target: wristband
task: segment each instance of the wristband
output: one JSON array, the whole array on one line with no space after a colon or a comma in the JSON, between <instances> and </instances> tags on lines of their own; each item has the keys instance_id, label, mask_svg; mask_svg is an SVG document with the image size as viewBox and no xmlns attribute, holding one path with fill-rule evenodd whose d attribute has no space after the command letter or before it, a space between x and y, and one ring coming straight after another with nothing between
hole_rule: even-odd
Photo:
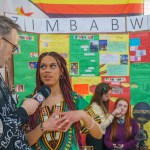
<instances>
[{"instance_id":1,"label":"wristband","mask_svg":"<svg viewBox=\"0 0 150 150\"><path fill-rule=\"evenodd\" d=\"M95 123L95 122L92 117L92 125L89 127L87 127L88 130L92 129Z\"/></svg>"},{"instance_id":2,"label":"wristband","mask_svg":"<svg viewBox=\"0 0 150 150\"><path fill-rule=\"evenodd\" d=\"M40 126L41 131L43 131L44 133L43 122L42 123L41 121Z\"/></svg>"}]
</instances>

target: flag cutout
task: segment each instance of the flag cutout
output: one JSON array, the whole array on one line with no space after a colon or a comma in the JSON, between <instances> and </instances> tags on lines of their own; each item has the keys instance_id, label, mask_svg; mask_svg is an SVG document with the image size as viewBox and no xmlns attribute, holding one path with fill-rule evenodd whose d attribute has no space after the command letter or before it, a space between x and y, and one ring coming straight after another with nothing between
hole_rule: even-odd
<instances>
[{"instance_id":1,"label":"flag cutout","mask_svg":"<svg viewBox=\"0 0 150 150\"><path fill-rule=\"evenodd\" d=\"M82 17L91 16L121 16L138 15L142 15L144 11L144 0L107 0L103 1L99 0L70 0L46 0L29 0L34 4L49 16L52 17L77 17L84 16Z\"/></svg>"}]
</instances>

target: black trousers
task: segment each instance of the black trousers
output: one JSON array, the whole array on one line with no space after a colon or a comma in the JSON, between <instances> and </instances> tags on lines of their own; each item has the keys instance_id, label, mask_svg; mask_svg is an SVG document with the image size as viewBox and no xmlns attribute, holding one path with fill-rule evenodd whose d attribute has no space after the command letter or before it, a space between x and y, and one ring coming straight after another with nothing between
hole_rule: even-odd
<instances>
[{"instance_id":1,"label":"black trousers","mask_svg":"<svg viewBox=\"0 0 150 150\"><path fill-rule=\"evenodd\" d=\"M106 150L106 148L104 144L104 134L101 139L97 139L93 137L89 134L87 134L86 137L86 145L89 146L93 146L94 150Z\"/></svg>"}]
</instances>

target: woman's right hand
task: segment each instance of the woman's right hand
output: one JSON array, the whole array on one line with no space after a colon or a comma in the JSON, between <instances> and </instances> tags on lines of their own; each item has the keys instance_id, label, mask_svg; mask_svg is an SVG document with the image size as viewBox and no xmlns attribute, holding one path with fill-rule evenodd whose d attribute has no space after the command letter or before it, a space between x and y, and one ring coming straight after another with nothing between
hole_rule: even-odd
<instances>
[{"instance_id":1,"label":"woman's right hand","mask_svg":"<svg viewBox=\"0 0 150 150\"><path fill-rule=\"evenodd\" d=\"M43 123L43 127L44 131L62 131L62 129L60 128L58 128L61 123L62 123L60 118L57 116L60 114L54 113L48 118L49 119L44 122Z\"/></svg>"},{"instance_id":2,"label":"woman's right hand","mask_svg":"<svg viewBox=\"0 0 150 150\"><path fill-rule=\"evenodd\" d=\"M117 116L121 114L121 109L120 108L116 108L112 113L112 115Z\"/></svg>"}]
</instances>

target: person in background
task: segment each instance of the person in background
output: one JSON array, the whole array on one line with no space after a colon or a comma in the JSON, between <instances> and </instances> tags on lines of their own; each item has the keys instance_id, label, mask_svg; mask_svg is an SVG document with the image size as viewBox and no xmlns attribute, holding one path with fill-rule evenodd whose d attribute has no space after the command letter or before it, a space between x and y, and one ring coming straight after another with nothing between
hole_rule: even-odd
<instances>
[{"instance_id":1,"label":"person in background","mask_svg":"<svg viewBox=\"0 0 150 150\"><path fill-rule=\"evenodd\" d=\"M26 139L22 127L23 123L24 125L28 120L28 115L30 115L34 113L38 107L39 103L35 100L30 98L25 101L20 108L16 109L16 104L10 93L10 92L1 74L0 75L0 149L3 150L29 150L30 148ZM10 19L4 16L0 16L0 67L4 67L7 61L15 51L17 49L19 40L18 31L20 31L21 30L19 26Z\"/></svg>"},{"instance_id":2,"label":"person in background","mask_svg":"<svg viewBox=\"0 0 150 150\"><path fill-rule=\"evenodd\" d=\"M106 83L102 82L97 85L93 96L90 103L94 109L101 119L101 121L100 125L102 129L102 133L103 133L102 139L96 139L89 134L87 134L86 139L86 144L89 146L93 146L94 150L105 150L104 142L104 138L106 127L108 127L112 122L115 116L119 114L122 111L118 108L116 108L110 115L108 109L110 95L111 89L110 85Z\"/></svg>"},{"instance_id":3,"label":"person in background","mask_svg":"<svg viewBox=\"0 0 150 150\"><path fill-rule=\"evenodd\" d=\"M118 108L122 109L121 110L121 113L117 116L115 118L112 123L106 130L105 139L104 138L105 146L106 146L108 150L120 149L121 150L134 150L137 143L136 139L135 141L135 136L139 128L138 124L135 119L131 118L130 110L130 106L128 100L125 98L118 98L115 103L115 109Z\"/></svg>"},{"instance_id":4,"label":"person in background","mask_svg":"<svg viewBox=\"0 0 150 150\"><path fill-rule=\"evenodd\" d=\"M29 142L33 149L43 150L52 149L57 149L63 150L67 149L78 150L80 145L80 127L79 120L83 121L88 130L89 130L90 134L96 138L101 138L102 134L101 128L100 128L98 123L85 111L83 109L87 107L88 103L79 95L73 91L71 85L65 59L59 54L55 52L46 52L39 56L36 74L36 87L34 93L35 94L42 85L47 85L51 89L51 93L49 97L41 104L36 112L31 116L30 121L25 127L27 135L26 135Z\"/></svg>"},{"instance_id":5,"label":"person in background","mask_svg":"<svg viewBox=\"0 0 150 150\"><path fill-rule=\"evenodd\" d=\"M34 62L29 62L29 69L35 69Z\"/></svg>"}]
</instances>

